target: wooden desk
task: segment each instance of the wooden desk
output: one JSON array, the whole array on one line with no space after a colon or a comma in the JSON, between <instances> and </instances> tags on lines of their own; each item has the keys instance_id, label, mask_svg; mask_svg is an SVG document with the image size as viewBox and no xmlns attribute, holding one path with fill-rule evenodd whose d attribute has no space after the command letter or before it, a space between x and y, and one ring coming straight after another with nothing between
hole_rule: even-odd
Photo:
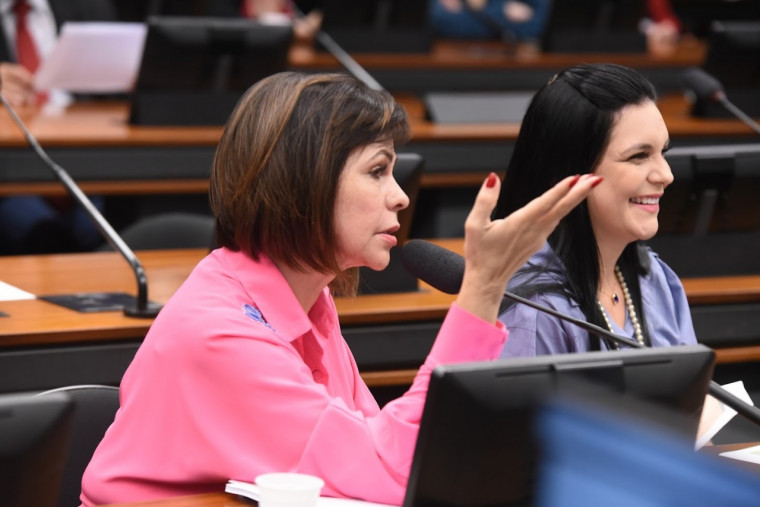
<instances>
[{"instance_id":1,"label":"wooden desk","mask_svg":"<svg viewBox=\"0 0 760 507\"><path fill-rule=\"evenodd\" d=\"M210 167L216 145L221 134L221 127L155 127L128 125L129 107L127 103L104 102L92 103L80 102L58 113L33 109L19 110L20 115L34 135L54 160L66 169L86 192L105 195L166 194L201 194L207 192ZM489 171L503 172L511 156L513 144L519 131L519 124L487 124L447 125L431 123L426 117L423 100L411 95L398 95L397 99L408 111L414 139L403 150L417 152L425 158L426 168L422 183L423 188L477 186ZM28 147L25 140L4 110L0 113L0 195L34 193L44 195L63 194L64 190ZM659 103L675 145L753 142L756 134L740 121L731 119L705 120L690 117L688 105L682 96L670 95L662 98Z\"/></svg>"},{"instance_id":2,"label":"wooden desk","mask_svg":"<svg viewBox=\"0 0 760 507\"><path fill-rule=\"evenodd\" d=\"M96 383L117 384L149 327L152 320L128 318L120 312L80 313L36 299L21 301L0 302L0 309L10 315L0 318L0 391L31 390L78 383ZM355 356L365 381L372 387L407 385L432 345L440 323L454 298L422 284L420 291L412 293L367 295L354 298L337 298L336 302L344 335ZM37 295L46 295L76 292L121 291L134 294L136 290L133 273L117 253L89 253L41 256L20 256L0 257L0 280ZM148 251L137 253L147 272L150 300L166 302L206 252L201 249L190 250ZM683 280L693 310L722 302L760 305L760 276ZM760 345L754 342L739 347L715 347L720 364L760 360ZM438 240L439 245L461 252L461 240Z\"/></svg>"},{"instance_id":3,"label":"wooden desk","mask_svg":"<svg viewBox=\"0 0 760 507\"><path fill-rule=\"evenodd\" d=\"M152 320L126 317L120 312L79 313L44 301L34 300L0 302L0 310L10 315L0 318L0 392L43 389L55 386L82 383L117 384L149 327ZM412 293L367 295L355 298L338 298L336 302L345 336L369 385L374 387L406 385L429 350L441 321L454 297L423 286L420 291ZM47 295L78 292L122 291L134 294L136 289L133 273L117 253L101 253L0 257L0 280L37 295ZM150 300L166 302L206 252L202 249L191 250L149 251L137 253L147 272Z\"/></svg>"},{"instance_id":4,"label":"wooden desk","mask_svg":"<svg viewBox=\"0 0 760 507\"><path fill-rule=\"evenodd\" d=\"M660 91L680 90L680 74L686 67L699 66L704 60L707 46L698 40L683 40L672 54L665 56L656 56L645 53L543 53L528 45L508 47L498 41L470 41L436 40L429 53L353 53L353 58L387 89L393 92L421 92L437 90L467 90L480 89L503 90L535 90L556 72L579 63L611 62L636 68L649 78ZM293 68L308 71L327 71L342 70L337 60L328 53L315 51L309 46L295 46L291 52L290 63Z\"/></svg>"}]
</instances>

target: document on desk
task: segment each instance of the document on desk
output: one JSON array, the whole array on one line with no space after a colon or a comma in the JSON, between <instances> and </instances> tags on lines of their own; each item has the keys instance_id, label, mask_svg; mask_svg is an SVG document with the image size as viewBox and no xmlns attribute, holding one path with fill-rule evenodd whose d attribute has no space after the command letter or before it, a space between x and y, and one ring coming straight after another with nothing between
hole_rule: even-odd
<instances>
[{"instance_id":1,"label":"document on desk","mask_svg":"<svg viewBox=\"0 0 760 507\"><path fill-rule=\"evenodd\" d=\"M737 413L735 410L720 402L710 396L708 396L703 409L703 417L700 423L699 435L695 446L697 450L706 445ZM754 404L741 380L721 386L727 391L750 405Z\"/></svg>"},{"instance_id":2,"label":"document on desk","mask_svg":"<svg viewBox=\"0 0 760 507\"><path fill-rule=\"evenodd\" d=\"M65 22L62 27L60 35L52 52L43 62L35 77L35 88L43 91L58 89L74 93L125 93L132 89L136 80L142 56L142 52L146 35L146 25L142 23L110 22Z\"/></svg>"},{"instance_id":3,"label":"document on desk","mask_svg":"<svg viewBox=\"0 0 760 507\"><path fill-rule=\"evenodd\" d=\"M30 293L11 285L4 282L0 281L0 301L27 300L31 299L35 299L35 295Z\"/></svg>"},{"instance_id":4,"label":"document on desk","mask_svg":"<svg viewBox=\"0 0 760 507\"><path fill-rule=\"evenodd\" d=\"M320 497L317 501L317 507L395 507L387 504L382 504L351 499ZM229 480L225 488L225 492L242 496L249 498L258 502L260 493L256 485L248 482L233 480Z\"/></svg>"}]
</instances>

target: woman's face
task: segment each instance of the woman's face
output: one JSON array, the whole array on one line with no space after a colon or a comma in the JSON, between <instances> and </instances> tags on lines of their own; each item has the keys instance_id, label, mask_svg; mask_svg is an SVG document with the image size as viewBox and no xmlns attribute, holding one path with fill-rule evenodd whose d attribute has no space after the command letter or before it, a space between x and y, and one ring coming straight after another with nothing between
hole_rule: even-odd
<instances>
[{"instance_id":1,"label":"woman's face","mask_svg":"<svg viewBox=\"0 0 760 507\"><path fill-rule=\"evenodd\" d=\"M659 201L666 187L674 180L664 155L669 143L669 135L662 116L654 103L648 100L644 104L628 106L621 110L611 133L609 144L594 173L604 178L603 182L588 198L588 206L592 225L598 244L621 249L634 240L646 240L655 235L658 229Z\"/></svg>"},{"instance_id":2,"label":"woman's face","mask_svg":"<svg viewBox=\"0 0 760 507\"><path fill-rule=\"evenodd\" d=\"M399 228L397 213L408 206L409 200L394 179L392 171L396 158L392 140L368 145L357 149L349 155L340 177L335 207L335 228L338 245L338 261L341 269L362 266L367 266L376 270L384 269L390 261L390 249L398 243L394 235Z\"/></svg>"}]
</instances>

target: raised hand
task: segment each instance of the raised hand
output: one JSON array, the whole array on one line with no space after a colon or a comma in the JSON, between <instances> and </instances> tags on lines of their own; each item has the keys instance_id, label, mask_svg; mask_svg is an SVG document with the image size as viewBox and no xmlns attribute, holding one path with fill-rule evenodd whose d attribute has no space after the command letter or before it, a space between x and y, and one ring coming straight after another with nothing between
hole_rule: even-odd
<instances>
[{"instance_id":1,"label":"raised hand","mask_svg":"<svg viewBox=\"0 0 760 507\"><path fill-rule=\"evenodd\" d=\"M500 183L495 174L491 174L482 185L472 209L465 222L465 271L462 286L456 302L459 306L488 321L496 322L499 305L508 280L533 254L541 248L548 237L564 216L587 197L594 187L602 181L601 177L590 174L568 177L526 205L503 219L491 220L490 216L498 200Z\"/></svg>"}]
</instances>

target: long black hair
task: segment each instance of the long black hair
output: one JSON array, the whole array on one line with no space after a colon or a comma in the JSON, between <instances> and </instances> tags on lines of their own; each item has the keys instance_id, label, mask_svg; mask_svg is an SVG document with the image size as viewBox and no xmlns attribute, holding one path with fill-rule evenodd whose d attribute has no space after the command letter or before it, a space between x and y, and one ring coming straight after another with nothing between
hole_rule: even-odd
<instances>
[{"instance_id":1,"label":"long black hair","mask_svg":"<svg viewBox=\"0 0 760 507\"><path fill-rule=\"evenodd\" d=\"M510 163L507 170L498 204L494 212L494 217L503 217L523 206L569 175L593 172L599 163L609 143L611 133L620 112L624 107L656 100L656 93L652 84L635 70L615 64L590 64L572 67L554 76L534 96L526 112ZM606 323L597 303L597 289L599 281L599 254L589 215L587 204L583 202L567 215L549 237L549 244L562 262L564 283L536 283L538 276L552 269L545 266L527 265L518 273L523 281L513 291L526 297L542 292L556 292L576 301L589 322L606 327ZM636 240L625 248L618 263L629 288L645 339L649 341L638 278L649 271L649 259L643 246ZM599 337L590 336L590 349L600 349Z\"/></svg>"}]
</instances>

